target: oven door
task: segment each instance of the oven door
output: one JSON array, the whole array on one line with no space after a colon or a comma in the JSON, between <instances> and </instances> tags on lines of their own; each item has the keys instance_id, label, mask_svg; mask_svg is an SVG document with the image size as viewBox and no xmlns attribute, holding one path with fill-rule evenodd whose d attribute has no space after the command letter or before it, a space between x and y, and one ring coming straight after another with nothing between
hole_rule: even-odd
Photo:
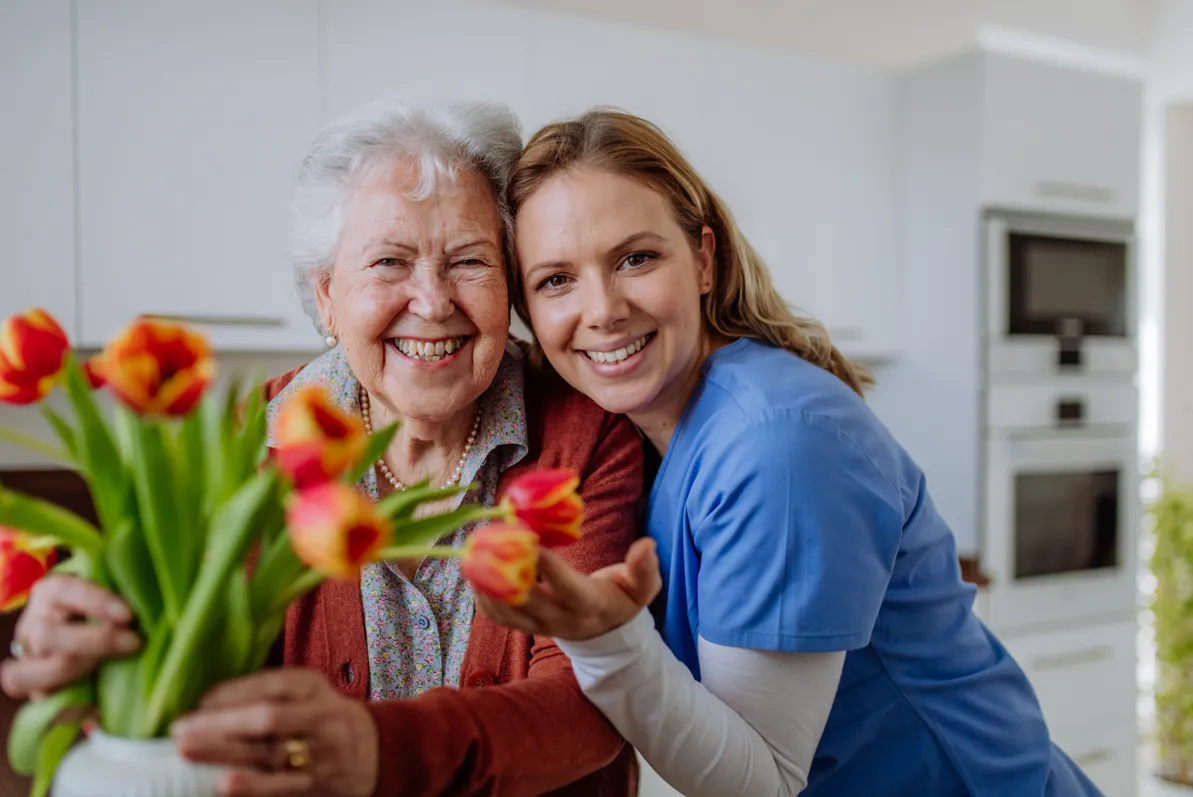
<instances>
[{"instance_id":1,"label":"oven door","mask_svg":"<svg viewBox=\"0 0 1193 797\"><path fill-rule=\"evenodd\" d=\"M987 441L982 541L984 560L992 580L989 590L988 624L997 631L1003 632L1119 612L1133 605L1135 593L1136 525L1140 473L1135 439L1131 435L1101 437L1084 430L1004 436Z\"/></svg>"},{"instance_id":2,"label":"oven door","mask_svg":"<svg viewBox=\"0 0 1193 797\"><path fill-rule=\"evenodd\" d=\"M1134 240L1130 224L1003 214L990 216L986 219L988 370L994 374L1105 374L1134 372L1136 365Z\"/></svg>"}]
</instances>

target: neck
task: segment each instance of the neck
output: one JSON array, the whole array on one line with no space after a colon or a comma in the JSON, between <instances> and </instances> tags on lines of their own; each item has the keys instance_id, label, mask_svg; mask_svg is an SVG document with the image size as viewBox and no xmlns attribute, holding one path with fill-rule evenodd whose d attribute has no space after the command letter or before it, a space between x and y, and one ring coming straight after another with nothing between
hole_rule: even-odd
<instances>
[{"instance_id":1,"label":"neck","mask_svg":"<svg viewBox=\"0 0 1193 797\"><path fill-rule=\"evenodd\" d=\"M385 455L385 460L394 475L405 484L410 485L428 478L434 486L440 485L450 478L458 465L474 426L480 400L475 401L446 418L433 420L402 417L377 396L368 394L372 428L376 431L396 422L400 425Z\"/></svg>"},{"instance_id":2,"label":"neck","mask_svg":"<svg viewBox=\"0 0 1193 797\"><path fill-rule=\"evenodd\" d=\"M697 355L685 370L680 379L675 380L672 387L660 394L650 406L627 414L630 419L643 433L660 455L664 455L686 406L692 394L702 379L703 366L712 352L730 343L732 339L717 334L706 336L701 342Z\"/></svg>"}]
</instances>

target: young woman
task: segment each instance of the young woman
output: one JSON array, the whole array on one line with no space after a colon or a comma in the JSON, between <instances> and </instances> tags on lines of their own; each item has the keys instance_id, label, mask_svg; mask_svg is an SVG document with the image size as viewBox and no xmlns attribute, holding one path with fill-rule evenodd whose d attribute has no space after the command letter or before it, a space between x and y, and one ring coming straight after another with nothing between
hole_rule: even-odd
<instances>
[{"instance_id":1,"label":"young woman","mask_svg":"<svg viewBox=\"0 0 1193 797\"><path fill-rule=\"evenodd\" d=\"M866 375L844 359L814 322L793 316L726 208L657 128L628 114L597 111L542 129L529 143L510 182L519 259L510 290L550 367L609 411L627 414L661 457L647 512L648 539L638 541L624 564L585 576L551 553L542 558L543 583L522 608L482 601L482 610L511 627L558 638L587 694L665 780L686 796L949 797L1097 795L1098 791L1050 738L1040 707L1021 669L972 612L974 589L961 581L952 532L935 510L922 473L863 402ZM654 615L646 609L661 587L666 599Z\"/></svg>"}]
</instances>

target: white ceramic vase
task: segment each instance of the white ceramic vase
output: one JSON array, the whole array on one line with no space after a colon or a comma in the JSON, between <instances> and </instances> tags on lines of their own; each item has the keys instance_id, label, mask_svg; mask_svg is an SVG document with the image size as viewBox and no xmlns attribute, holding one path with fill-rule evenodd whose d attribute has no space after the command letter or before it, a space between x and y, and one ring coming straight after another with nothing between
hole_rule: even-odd
<instances>
[{"instance_id":1,"label":"white ceramic vase","mask_svg":"<svg viewBox=\"0 0 1193 797\"><path fill-rule=\"evenodd\" d=\"M191 762L180 756L173 741L169 739L140 740L114 737L95 730L84 740L75 746L60 763L51 790L52 797L218 797L217 786L220 776L228 770L224 767Z\"/></svg>"}]
</instances>

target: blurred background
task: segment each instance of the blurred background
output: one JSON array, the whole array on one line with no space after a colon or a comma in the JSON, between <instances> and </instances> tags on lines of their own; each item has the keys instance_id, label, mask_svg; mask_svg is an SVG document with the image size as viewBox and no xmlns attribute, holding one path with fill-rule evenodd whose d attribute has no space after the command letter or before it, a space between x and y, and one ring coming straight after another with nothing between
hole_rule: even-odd
<instances>
[{"instance_id":1,"label":"blurred background","mask_svg":"<svg viewBox=\"0 0 1193 797\"><path fill-rule=\"evenodd\" d=\"M1111 797L1193 793L1171 781L1188 776L1193 732L1193 644L1164 644L1193 630L1193 530L1187 486L1193 482L1193 17L1193 0L389 0L0 0L0 317L37 305L54 312L83 349L96 349L133 315L177 317L201 327L219 348L221 373L280 373L315 356L324 344L297 301L288 256L287 201L298 161L315 130L341 112L387 93L415 102L499 99L519 113L527 135L547 121L598 105L619 106L660 124L725 198L794 306L822 320L845 353L871 366L879 382L869 402L925 469L937 504L956 532L966 577L979 585L977 609L1029 673L1057 741ZM71 478L16 448L0 444L0 481L82 507L87 497ZM0 407L0 423L48 435L37 412ZM1158 647L1150 605L1156 594L1171 600L1164 617L1178 619ZM1154 540L1164 535L1179 542L1153 562ZM24 793L20 780L0 777L0 795ZM642 795L667 795L669 789L648 777ZM1159 456L1168 476L1151 477Z\"/></svg>"}]
</instances>

